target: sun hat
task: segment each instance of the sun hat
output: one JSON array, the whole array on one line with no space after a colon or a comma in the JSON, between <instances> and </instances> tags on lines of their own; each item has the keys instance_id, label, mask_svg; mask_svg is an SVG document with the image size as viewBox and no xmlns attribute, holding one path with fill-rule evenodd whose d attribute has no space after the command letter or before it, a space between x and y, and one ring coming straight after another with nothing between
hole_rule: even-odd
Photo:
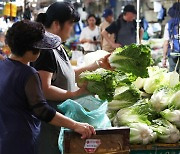
<instances>
[{"instance_id":1,"label":"sun hat","mask_svg":"<svg viewBox=\"0 0 180 154\"><path fill-rule=\"evenodd\" d=\"M53 49L58 47L58 45L59 47L61 43L61 39L60 37L56 35L46 31L44 34L43 39L33 44L33 47L39 49Z\"/></svg>"}]
</instances>

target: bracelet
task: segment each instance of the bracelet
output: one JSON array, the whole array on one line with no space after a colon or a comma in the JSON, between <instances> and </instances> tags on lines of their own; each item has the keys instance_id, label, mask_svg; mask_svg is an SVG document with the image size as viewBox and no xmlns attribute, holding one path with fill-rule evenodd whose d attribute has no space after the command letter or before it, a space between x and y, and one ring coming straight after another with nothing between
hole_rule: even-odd
<instances>
[{"instance_id":1,"label":"bracelet","mask_svg":"<svg viewBox=\"0 0 180 154\"><path fill-rule=\"evenodd\" d=\"M101 68L99 63L97 59L95 62L99 68Z\"/></svg>"}]
</instances>

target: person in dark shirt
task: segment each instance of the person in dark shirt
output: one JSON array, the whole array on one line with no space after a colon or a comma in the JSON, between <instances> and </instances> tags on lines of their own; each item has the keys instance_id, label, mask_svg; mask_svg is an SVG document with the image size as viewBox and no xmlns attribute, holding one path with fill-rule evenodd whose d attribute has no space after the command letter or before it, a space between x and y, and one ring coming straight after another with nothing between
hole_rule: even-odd
<instances>
[{"instance_id":1,"label":"person in dark shirt","mask_svg":"<svg viewBox=\"0 0 180 154\"><path fill-rule=\"evenodd\" d=\"M136 43L136 20L135 22L136 13L137 13L134 6L129 4L125 6L123 12L116 21L115 21L101 33L102 35L112 47L113 48L124 47L122 46L133 44L131 43ZM107 36L110 34L115 34L115 42L114 42ZM140 32L140 41L142 38L143 34L143 30L141 27Z\"/></svg>"},{"instance_id":2,"label":"person in dark shirt","mask_svg":"<svg viewBox=\"0 0 180 154\"><path fill-rule=\"evenodd\" d=\"M41 81L38 72L32 67L28 66L29 62L35 61L38 57L40 53L40 49L51 49L55 48L60 45L60 39L58 36L45 32L44 27L39 23L28 21L21 21L14 24L7 32L6 37L6 41L11 50L12 54L9 58L0 61L0 129L0 154L37 154L37 138L39 134L40 130L40 120L53 125L66 127L74 130L82 135L82 138L86 138L92 136L90 135L95 134L94 128L88 124L80 123L70 119L57 112L55 109L49 106L43 94L41 85Z\"/></svg>"},{"instance_id":3,"label":"person in dark shirt","mask_svg":"<svg viewBox=\"0 0 180 154\"><path fill-rule=\"evenodd\" d=\"M100 67L106 68L110 68L108 61L108 56L99 60L95 62L89 66L79 68L75 70L72 67L68 57L66 51L62 45L54 49L42 50L39 58L31 65L39 72L42 83L42 88L49 105L56 109L57 109L57 105L67 99L74 99L74 98L89 94L86 88L88 86L84 85L78 90L75 88L75 84L79 77L79 74L87 70L92 71ZM44 24L45 27L48 32L58 35L64 43L70 36L73 28L74 23L79 21L79 15L72 4L67 2L55 2L47 9L46 13L42 14L42 13L38 16L36 20ZM52 126L46 123L42 122L40 135L39 137L38 154L59 154L60 152L58 146L58 139L59 135L60 127Z\"/></svg>"}]
</instances>

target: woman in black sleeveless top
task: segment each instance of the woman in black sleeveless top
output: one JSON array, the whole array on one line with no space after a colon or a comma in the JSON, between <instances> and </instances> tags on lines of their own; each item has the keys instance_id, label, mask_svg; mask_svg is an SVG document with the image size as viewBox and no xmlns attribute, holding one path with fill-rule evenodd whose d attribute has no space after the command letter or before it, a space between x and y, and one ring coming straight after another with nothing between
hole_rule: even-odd
<instances>
[{"instance_id":1,"label":"woman in black sleeveless top","mask_svg":"<svg viewBox=\"0 0 180 154\"><path fill-rule=\"evenodd\" d=\"M73 70L65 50L62 45L56 49L44 50L41 52L40 56L37 60L33 65L38 71L40 75L42 82L42 86L45 96L48 101L49 105L56 109L58 104L64 100L80 96L87 93L86 86L81 87L79 90L75 90L75 80L78 79L80 73L87 70L91 71L96 69L100 67L107 68L111 68L107 60L108 56L96 62L89 66L80 68L75 70ZM59 35L63 43L69 38L75 22L78 22L80 18L77 12L72 4L67 2L56 2L49 6L46 13L42 13L38 16L37 20L45 25L47 31L54 34ZM45 123L42 123L41 128L38 154L59 154L60 152L58 148L58 139L60 127L56 127L49 125Z\"/></svg>"}]
</instances>

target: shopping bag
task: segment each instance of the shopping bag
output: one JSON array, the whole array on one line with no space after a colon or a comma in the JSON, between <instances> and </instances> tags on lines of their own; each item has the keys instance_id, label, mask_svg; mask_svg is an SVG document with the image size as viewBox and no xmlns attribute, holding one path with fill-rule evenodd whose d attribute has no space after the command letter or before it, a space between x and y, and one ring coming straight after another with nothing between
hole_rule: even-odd
<instances>
[{"instance_id":1,"label":"shopping bag","mask_svg":"<svg viewBox=\"0 0 180 154\"><path fill-rule=\"evenodd\" d=\"M108 102L104 102L92 96L86 96L88 97L81 98L75 101L76 100L73 100L69 99L62 103L63 104L58 105L58 108L62 114L63 113L66 116L76 121L90 124L96 128L102 128L102 129L111 127L111 123L110 120L106 114ZM61 128L58 143L60 151L63 153L63 143L64 129L66 128Z\"/></svg>"}]
</instances>

